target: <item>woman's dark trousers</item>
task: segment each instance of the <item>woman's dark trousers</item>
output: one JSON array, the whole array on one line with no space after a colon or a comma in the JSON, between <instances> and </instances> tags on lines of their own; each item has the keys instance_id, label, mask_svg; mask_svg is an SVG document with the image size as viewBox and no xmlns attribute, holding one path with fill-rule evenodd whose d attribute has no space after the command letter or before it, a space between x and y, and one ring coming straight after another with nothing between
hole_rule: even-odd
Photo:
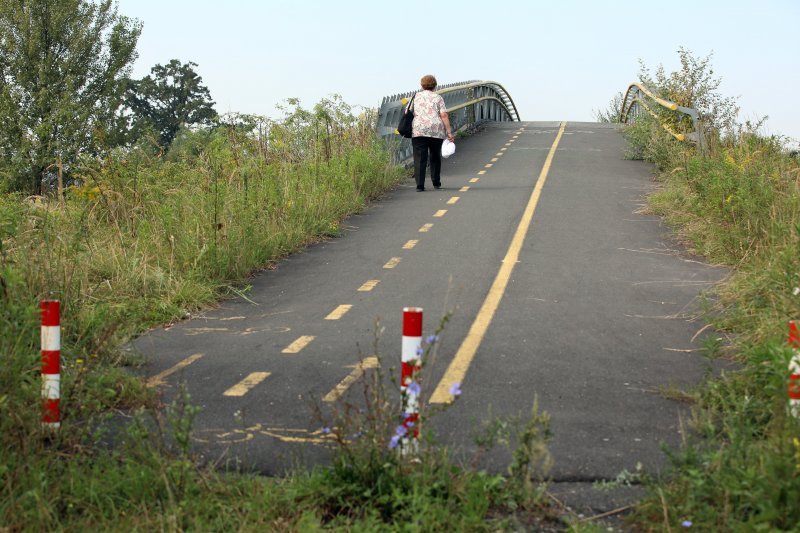
<instances>
[{"instance_id":1,"label":"woman's dark trousers","mask_svg":"<svg viewBox=\"0 0 800 533\"><path fill-rule=\"evenodd\" d=\"M431 180L434 187L441 187L440 175L441 169L441 147L444 139L427 137L412 137L412 143L416 185L417 189L424 189L426 171L430 152Z\"/></svg>"}]
</instances>

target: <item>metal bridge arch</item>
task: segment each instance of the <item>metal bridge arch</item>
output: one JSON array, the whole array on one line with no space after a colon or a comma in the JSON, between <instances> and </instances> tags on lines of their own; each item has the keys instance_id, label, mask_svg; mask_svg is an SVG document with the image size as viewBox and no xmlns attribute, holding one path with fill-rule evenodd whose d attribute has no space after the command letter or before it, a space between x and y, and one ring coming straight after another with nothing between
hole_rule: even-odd
<instances>
[{"instance_id":1,"label":"metal bridge arch","mask_svg":"<svg viewBox=\"0 0 800 533\"><path fill-rule=\"evenodd\" d=\"M455 131L481 120L503 121L520 121L519 114L511 96L501 84L494 81L467 81L438 86L436 92L443 97L449 114L452 128ZM397 134L396 128L407 101L417 90L384 97L378 113L377 133L380 137L397 144L396 157L400 162L411 157L411 144L409 139L404 139Z\"/></svg>"}]
</instances>

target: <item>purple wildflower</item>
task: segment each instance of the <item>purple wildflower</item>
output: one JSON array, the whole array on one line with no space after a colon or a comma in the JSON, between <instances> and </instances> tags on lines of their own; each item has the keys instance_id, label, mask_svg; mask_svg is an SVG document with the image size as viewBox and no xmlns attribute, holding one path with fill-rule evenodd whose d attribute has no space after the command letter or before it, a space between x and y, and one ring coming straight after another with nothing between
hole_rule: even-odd
<instances>
[{"instance_id":1,"label":"purple wildflower","mask_svg":"<svg viewBox=\"0 0 800 533\"><path fill-rule=\"evenodd\" d=\"M421 356L423 353L423 349L421 346L416 349L416 354L417 356Z\"/></svg>"},{"instance_id":2,"label":"purple wildflower","mask_svg":"<svg viewBox=\"0 0 800 533\"><path fill-rule=\"evenodd\" d=\"M411 382L408 386L407 389L408 393L417 396L421 393L421 388L419 384L415 382Z\"/></svg>"},{"instance_id":3,"label":"purple wildflower","mask_svg":"<svg viewBox=\"0 0 800 533\"><path fill-rule=\"evenodd\" d=\"M460 388L460 383L457 382L452 384L449 390L450 395L454 396L455 397L459 396L463 393L462 392Z\"/></svg>"},{"instance_id":4,"label":"purple wildflower","mask_svg":"<svg viewBox=\"0 0 800 533\"><path fill-rule=\"evenodd\" d=\"M396 433L395 431L397 437L402 437L406 436L408 432L407 428L403 425L399 425L396 429Z\"/></svg>"},{"instance_id":5,"label":"purple wildflower","mask_svg":"<svg viewBox=\"0 0 800 533\"><path fill-rule=\"evenodd\" d=\"M391 438L388 445L389 449L395 449L398 445L400 441L400 436L394 435L396 436L391 437Z\"/></svg>"},{"instance_id":6,"label":"purple wildflower","mask_svg":"<svg viewBox=\"0 0 800 533\"><path fill-rule=\"evenodd\" d=\"M431 336L427 337L425 342L428 344L433 344L439 340L438 336L436 335L429 335Z\"/></svg>"},{"instance_id":7,"label":"purple wildflower","mask_svg":"<svg viewBox=\"0 0 800 533\"><path fill-rule=\"evenodd\" d=\"M331 428L329 427L323 427L321 430L323 434L327 434L331 433Z\"/></svg>"},{"instance_id":8,"label":"purple wildflower","mask_svg":"<svg viewBox=\"0 0 800 533\"><path fill-rule=\"evenodd\" d=\"M682 527L687 528L693 527L691 526L693 525L692 521L688 520L684 520L682 523Z\"/></svg>"}]
</instances>

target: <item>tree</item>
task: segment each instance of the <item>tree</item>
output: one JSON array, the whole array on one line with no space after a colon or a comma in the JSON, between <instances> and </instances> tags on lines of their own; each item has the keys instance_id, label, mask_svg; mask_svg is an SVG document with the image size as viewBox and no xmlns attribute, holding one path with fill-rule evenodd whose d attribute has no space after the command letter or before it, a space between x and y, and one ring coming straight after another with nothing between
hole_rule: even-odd
<instances>
[{"instance_id":1,"label":"tree","mask_svg":"<svg viewBox=\"0 0 800 533\"><path fill-rule=\"evenodd\" d=\"M141 23L118 14L117 5L111 0L0 0L0 186L35 194L40 192L42 180L64 169L68 172L81 154L97 155L107 147L111 130L118 121L118 114L131 64L136 57L136 43L141 31Z\"/></svg>"},{"instance_id":2,"label":"tree","mask_svg":"<svg viewBox=\"0 0 800 533\"><path fill-rule=\"evenodd\" d=\"M129 83L126 99L127 105L133 113L134 129L140 132L145 128L152 128L159 136L159 144L168 149L181 127L192 125L210 123L217 115L213 108L214 102L207 87L202 84L202 78L194 70L198 65L192 62L182 63L174 58L166 65L158 64L151 69L151 74L140 80L133 80Z\"/></svg>"}]
</instances>

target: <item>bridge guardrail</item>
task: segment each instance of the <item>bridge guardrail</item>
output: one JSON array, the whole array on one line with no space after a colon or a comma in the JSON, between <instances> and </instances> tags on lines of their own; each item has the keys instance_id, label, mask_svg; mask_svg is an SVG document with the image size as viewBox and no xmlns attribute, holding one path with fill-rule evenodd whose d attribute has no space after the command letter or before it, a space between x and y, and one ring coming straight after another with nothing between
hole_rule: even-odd
<instances>
[{"instance_id":1,"label":"bridge guardrail","mask_svg":"<svg viewBox=\"0 0 800 533\"><path fill-rule=\"evenodd\" d=\"M688 140L697 143L701 149L705 149L702 121L698 112L694 109L681 106L676 103L659 97L642 84L634 82L630 84L622 101L622 106L620 112L620 122L627 123L635 122L636 118L641 115L642 109L655 118L666 131L679 141L684 141ZM647 103L647 99L668 110L687 115L691 118L694 132L686 133L678 133L657 114Z\"/></svg>"},{"instance_id":2,"label":"bridge guardrail","mask_svg":"<svg viewBox=\"0 0 800 533\"><path fill-rule=\"evenodd\" d=\"M456 131L479 120L512 121L520 121L516 107L511 97L502 85L493 81L481 81L474 80L438 86L436 93L443 96L450 118L452 129ZM396 132L396 128L406 103L417 90L384 97L379 111L376 129L378 136L396 145L395 156L398 161L408 160L412 154L410 139L400 137Z\"/></svg>"}]
</instances>

